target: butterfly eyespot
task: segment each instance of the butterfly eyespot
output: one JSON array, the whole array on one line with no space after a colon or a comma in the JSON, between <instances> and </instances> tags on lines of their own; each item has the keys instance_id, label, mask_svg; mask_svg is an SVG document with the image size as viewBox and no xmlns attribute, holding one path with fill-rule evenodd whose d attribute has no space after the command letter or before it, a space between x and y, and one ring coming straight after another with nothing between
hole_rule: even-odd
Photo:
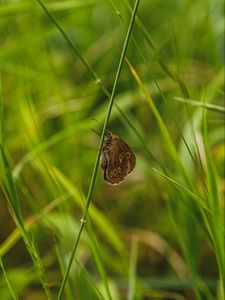
<instances>
[{"instance_id":1,"label":"butterfly eyespot","mask_svg":"<svg viewBox=\"0 0 225 300\"><path fill-rule=\"evenodd\" d=\"M119 155L119 158L123 159L122 158L124 157L124 153L122 151Z\"/></svg>"},{"instance_id":2,"label":"butterfly eyespot","mask_svg":"<svg viewBox=\"0 0 225 300\"><path fill-rule=\"evenodd\" d=\"M128 152L126 152L126 157L129 158L130 158L130 153Z\"/></svg>"},{"instance_id":3,"label":"butterfly eyespot","mask_svg":"<svg viewBox=\"0 0 225 300\"><path fill-rule=\"evenodd\" d=\"M122 151L119 155L119 160L121 164L124 156L124 153Z\"/></svg>"}]
</instances>

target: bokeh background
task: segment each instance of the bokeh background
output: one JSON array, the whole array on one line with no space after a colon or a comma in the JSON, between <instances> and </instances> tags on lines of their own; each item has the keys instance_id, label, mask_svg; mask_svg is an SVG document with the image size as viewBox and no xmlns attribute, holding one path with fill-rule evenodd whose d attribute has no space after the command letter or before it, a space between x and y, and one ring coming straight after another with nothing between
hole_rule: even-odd
<instances>
[{"instance_id":1,"label":"bokeh background","mask_svg":"<svg viewBox=\"0 0 225 300\"><path fill-rule=\"evenodd\" d=\"M87 223L80 240L63 299L129 299L223 299L224 287L224 73L224 21L222 0L185 0L181 1L141 0L116 92L115 101L108 128L128 143L136 155L137 161L136 168L124 182L117 186L109 186L104 182L100 168L96 180ZM134 1L102 0L45 1L1 0L0 5L0 131L1 137L0 200L0 254L1 260L0 289L1 299L56 299L71 253L77 234L89 187L100 138L93 130L101 133L117 68L131 15Z\"/></svg>"}]
</instances>

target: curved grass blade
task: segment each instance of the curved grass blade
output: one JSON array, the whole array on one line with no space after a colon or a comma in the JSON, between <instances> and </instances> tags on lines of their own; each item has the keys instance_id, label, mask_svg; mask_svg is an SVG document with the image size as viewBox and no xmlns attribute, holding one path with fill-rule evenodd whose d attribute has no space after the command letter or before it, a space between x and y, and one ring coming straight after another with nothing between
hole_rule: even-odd
<instances>
[{"instance_id":1,"label":"curved grass blade","mask_svg":"<svg viewBox=\"0 0 225 300\"><path fill-rule=\"evenodd\" d=\"M127 63L130 70L138 84L138 85L144 96L157 121L159 127L162 135L166 143L168 148L168 152L174 160L181 173L182 174L184 179L187 183L189 187L193 186L186 172L182 163L181 162L178 154L169 132L155 105L144 84L136 71L128 59L126 59L126 63Z\"/></svg>"},{"instance_id":2,"label":"curved grass blade","mask_svg":"<svg viewBox=\"0 0 225 300\"><path fill-rule=\"evenodd\" d=\"M198 107L205 108L209 110L224 114L225 114L225 108L221 106L209 103L201 102L195 100L187 99L179 97L174 97L174 101L175 100L179 102Z\"/></svg>"},{"instance_id":3,"label":"curved grass blade","mask_svg":"<svg viewBox=\"0 0 225 300\"><path fill-rule=\"evenodd\" d=\"M37 249L34 242L28 234L25 227L24 222L22 215L20 204L12 174L7 158L3 149L1 145L0 146L1 158L5 177L5 181L7 189L7 193L6 197L9 203L11 210L12 215L15 222L22 236L27 249L31 257L39 279L47 296L48 299L52 299L51 293L46 279L45 272L42 262Z\"/></svg>"},{"instance_id":4,"label":"curved grass blade","mask_svg":"<svg viewBox=\"0 0 225 300\"><path fill-rule=\"evenodd\" d=\"M204 199L203 199L181 184L172 179L159 171L153 168L153 170L154 172L162 177L167 180L175 186L178 190L183 192L197 202L198 206L199 205L207 211L210 212L210 210L206 204L205 203Z\"/></svg>"}]
</instances>

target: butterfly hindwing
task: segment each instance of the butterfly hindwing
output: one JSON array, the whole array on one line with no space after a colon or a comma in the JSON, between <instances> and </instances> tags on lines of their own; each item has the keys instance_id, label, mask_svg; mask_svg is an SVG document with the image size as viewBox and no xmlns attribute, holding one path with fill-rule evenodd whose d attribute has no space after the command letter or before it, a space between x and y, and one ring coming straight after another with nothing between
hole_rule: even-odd
<instances>
[{"instance_id":1,"label":"butterfly hindwing","mask_svg":"<svg viewBox=\"0 0 225 300\"><path fill-rule=\"evenodd\" d=\"M103 170L103 175L106 182L110 184L118 184L135 168L136 158L133 152L127 144L121 139L117 136L108 131L105 144L104 144L101 156L101 166Z\"/></svg>"}]
</instances>

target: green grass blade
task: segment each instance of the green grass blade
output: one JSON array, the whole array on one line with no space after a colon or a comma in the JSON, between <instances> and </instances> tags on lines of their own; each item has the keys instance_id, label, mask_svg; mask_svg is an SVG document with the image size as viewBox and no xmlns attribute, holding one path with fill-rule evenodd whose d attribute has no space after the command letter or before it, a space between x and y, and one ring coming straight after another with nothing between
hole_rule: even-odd
<instances>
[{"instance_id":1,"label":"green grass blade","mask_svg":"<svg viewBox=\"0 0 225 300\"><path fill-rule=\"evenodd\" d=\"M87 229L93 254L99 272L104 285L106 295L108 300L113 300L112 295L111 296L109 285L108 278L104 265L101 254L101 251L98 240L92 227L91 221L89 219L87 222Z\"/></svg>"},{"instance_id":2,"label":"green grass blade","mask_svg":"<svg viewBox=\"0 0 225 300\"><path fill-rule=\"evenodd\" d=\"M195 107L205 108L209 110L224 114L225 114L225 108L221 106L213 104L200 102L195 100L182 98L180 97L174 97L174 101L175 100L179 102L184 103L188 105L197 106Z\"/></svg>"},{"instance_id":3,"label":"green grass blade","mask_svg":"<svg viewBox=\"0 0 225 300\"><path fill-rule=\"evenodd\" d=\"M3 102L2 89L1 76L1 72L0 75L0 145L3 145L4 141L4 115Z\"/></svg>"},{"instance_id":4,"label":"green grass blade","mask_svg":"<svg viewBox=\"0 0 225 300\"><path fill-rule=\"evenodd\" d=\"M9 194L7 198L14 214L15 214L16 220L18 224L23 232L25 231L20 204L19 199L17 195L16 189L11 172L8 161L6 157L5 153L2 146L0 145L1 158L2 164L2 169L4 173L5 177L5 181L7 188L8 194Z\"/></svg>"},{"instance_id":5,"label":"green grass blade","mask_svg":"<svg viewBox=\"0 0 225 300\"><path fill-rule=\"evenodd\" d=\"M25 228L24 221L22 215L20 204L15 185L12 175L10 167L2 146L0 146L2 165L3 163L3 168L5 176L5 180L7 188L8 196L7 198L9 202L10 206L12 210L13 216L22 236L29 253L30 253L32 259L39 278L43 286L43 288L48 298L48 299L52 299L50 291L46 280L44 268L36 247L34 243L28 235L26 230Z\"/></svg>"},{"instance_id":6,"label":"green grass blade","mask_svg":"<svg viewBox=\"0 0 225 300\"><path fill-rule=\"evenodd\" d=\"M125 251L125 250L124 246L119 237L117 232L104 214L102 214L100 210L93 204L90 208L89 210L89 214L91 218L101 233L108 241L114 249L114 250L118 252L118 254L124 255ZM73 198L76 204L77 204L82 210L84 206L83 204L83 200L85 197L71 181L70 179L69 179L57 169L48 167L50 170L52 175L56 182L59 182L70 194Z\"/></svg>"},{"instance_id":7,"label":"green grass blade","mask_svg":"<svg viewBox=\"0 0 225 300\"><path fill-rule=\"evenodd\" d=\"M222 201L220 194L218 190L217 173L214 164L210 151L208 137L208 129L207 120L206 109L203 109L203 130L204 144L206 160L206 169L208 192L208 199L209 207L212 213L210 216L210 223L212 228L213 240L219 273L220 277L221 295L223 298L225 295L225 251L224 253L225 245L225 230L224 223L225 225L224 216L224 209Z\"/></svg>"},{"instance_id":8,"label":"green grass blade","mask_svg":"<svg viewBox=\"0 0 225 300\"><path fill-rule=\"evenodd\" d=\"M136 277L137 276L136 271L137 266L138 248L138 241L134 239L132 239L131 244L130 262L129 278L129 282L128 291L127 300L131 300L135 299L135 295Z\"/></svg>"},{"instance_id":9,"label":"green grass blade","mask_svg":"<svg viewBox=\"0 0 225 300\"><path fill-rule=\"evenodd\" d=\"M174 144L167 128L156 107L144 84L136 71L132 65L127 59L126 61L134 77L137 82L139 87L143 94L146 100L156 119L162 135L166 143L168 148L168 152L174 160L181 173L182 174L184 179L187 183L190 188L193 185L188 177L183 165L182 164Z\"/></svg>"},{"instance_id":10,"label":"green grass blade","mask_svg":"<svg viewBox=\"0 0 225 300\"><path fill-rule=\"evenodd\" d=\"M155 169L153 169L154 172L170 182L171 183L172 183L175 188L189 196L194 200L195 200L198 205L200 205L200 207L209 212L210 212L210 210L204 200L205 199L203 199L194 193L189 189L185 187L181 184L172 179L168 176L167 176L159 171Z\"/></svg>"},{"instance_id":11,"label":"green grass blade","mask_svg":"<svg viewBox=\"0 0 225 300\"><path fill-rule=\"evenodd\" d=\"M14 290L8 277L5 269L3 263L1 256L0 259L0 266L2 270L5 280L7 284L8 288L13 300L18 300L19 298L15 291Z\"/></svg>"},{"instance_id":12,"label":"green grass blade","mask_svg":"<svg viewBox=\"0 0 225 300\"><path fill-rule=\"evenodd\" d=\"M76 271L74 281L75 281L76 291L76 295L78 299L95 300L105 300L96 285L91 278L88 273L85 269L80 263L76 261Z\"/></svg>"}]
</instances>

